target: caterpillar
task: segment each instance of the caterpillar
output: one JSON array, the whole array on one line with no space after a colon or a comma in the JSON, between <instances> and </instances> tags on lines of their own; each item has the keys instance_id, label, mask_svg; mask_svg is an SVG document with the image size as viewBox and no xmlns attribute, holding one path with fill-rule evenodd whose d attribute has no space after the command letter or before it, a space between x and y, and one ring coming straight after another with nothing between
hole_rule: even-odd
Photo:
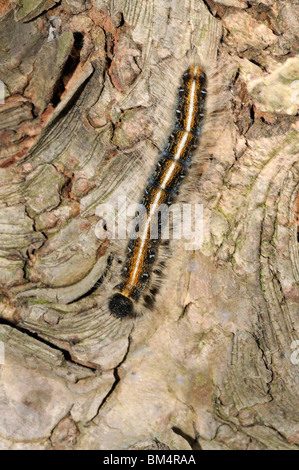
<instances>
[{"instance_id":1,"label":"caterpillar","mask_svg":"<svg viewBox=\"0 0 299 470\"><path fill-rule=\"evenodd\" d=\"M122 267L121 276L121 282L113 289L117 292L109 299L109 309L111 314L119 318L123 318L134 315L138 302L149 286L161 241L161 232L157 238L151 238L151 227L159 217L159 209L162 204L172 205L177 195L190 166L193 152L198 145L202 131L205 113L205 103L207 91L207 77L201 65L192 65L183 73L177 95L177 105L175 111L174 127L146 185L141 201L145 211L139 222L139 238L131 238L127 246L125 260Z\"/></svg>"}]
</instances>

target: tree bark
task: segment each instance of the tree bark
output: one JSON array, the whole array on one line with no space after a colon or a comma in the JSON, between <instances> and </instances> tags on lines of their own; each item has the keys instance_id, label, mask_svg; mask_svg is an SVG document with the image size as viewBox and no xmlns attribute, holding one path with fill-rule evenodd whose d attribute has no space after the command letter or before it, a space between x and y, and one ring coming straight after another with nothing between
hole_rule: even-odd
<instances>
[{"instance_id":1,"label":"tree bark","mask_svg":"<svg viewBox=\"0 0 299 470\"><path fill-rule=\"evenodd\" d=\"M153 0L18 0L10 5L0 1L0 72L2 100L0 107L0 318L0 442L3 449L291 449L298 447L298 323L299 301L298 215L299 211L298 114L299 100L298 1L199 0L192 2ZM191 169L188 190L183 188L182 200L204 205L204 238L200 250L185 251L184 240L173 240L154 309L135 319L118 320L109 314L106 303L113 286L118 283L119 263L124 257L124 242L99 236L111 228L109 220L103 229L103 204L114 204L120 194L126 195L129 202L138 202L144 184L171 128L177 83L185 66L195 59L206 69L210 83L205 134L197 154L198 165Z\"/></svg>"}]
</instances>

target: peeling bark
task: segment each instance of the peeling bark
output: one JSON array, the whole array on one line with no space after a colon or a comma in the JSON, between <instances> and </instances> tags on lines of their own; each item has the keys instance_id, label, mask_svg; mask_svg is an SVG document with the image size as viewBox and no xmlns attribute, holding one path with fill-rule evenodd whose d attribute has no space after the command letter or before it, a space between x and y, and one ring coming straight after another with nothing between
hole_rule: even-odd
<instances>
[{"instance_id":1,"label":"peeling bark","mask_svg":"<svg viewBox=\"0 0 299 470\"><path fill-rule=\"evenodd\" d=\"M200 0L186 4L180 1L113 0L109 2L90 0L19 0L10 5L0 3L0 77L4 94L0 110L0 358L0 447L6 449L294 449L298 447L298 362L299 262L298 253L299 214L298 111L299 104L298 9L297 1ZM123 245L109 238L110 222L103 223L103 203L114 204L120 194L126 194L129 202L136 201L171 127L176 85L185 63L198 56L210 75L215 75L215 100L219 114L199 153L205 157L204 168L195 168L183 200L204 205L204 241L200 250L185 251L183 241L173 240L164 278L152 312L139 318L121 321L108 315L107 298L117 280Z\"/></svg>"}]
</instances>

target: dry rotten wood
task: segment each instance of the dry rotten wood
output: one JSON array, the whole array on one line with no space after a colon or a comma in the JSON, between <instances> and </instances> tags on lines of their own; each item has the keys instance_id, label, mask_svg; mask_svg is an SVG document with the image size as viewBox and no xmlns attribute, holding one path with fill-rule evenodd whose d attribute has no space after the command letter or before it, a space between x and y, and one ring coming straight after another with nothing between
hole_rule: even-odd
<instances>
[{"instance_id":1,"label":"dry rotten wood","mask_svg":"<svg viewBox=\"0 0 299 470\"><path fill-rule=\"evenodd\" d=\"M0 341L2 358L0 388L0 446L5 449L294 449L298 447L298 343L299 279L298 234L299 183L298 142L298 4L294 1L199 0L191 3L136 0L97 1L93 0L18 0L9 6L0 2L0 77L5 101L0 106ZM195 165L182 200L204 205L204 238L201 250L185 251L184 240L173 240L164 278L152 312L136 319L120 320L109 315L106 301L117 280L123 244L98 235L112 229L109 220L103 229L104 204L113 204L125 193L129 202L137 201L158 152L171 128L176 86L183 68L196 56L214 79L213 96L209 95L208 112L216 106L217 112L207 118L206 131L198 155L207 161L202 169Z\"/></svg>"}]
</instances>

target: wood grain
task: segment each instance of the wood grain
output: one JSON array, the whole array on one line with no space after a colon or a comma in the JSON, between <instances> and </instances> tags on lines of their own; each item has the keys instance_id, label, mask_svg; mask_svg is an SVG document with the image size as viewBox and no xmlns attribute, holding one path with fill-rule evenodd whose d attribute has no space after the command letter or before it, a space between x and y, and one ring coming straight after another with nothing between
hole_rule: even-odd
<instances>
[{"instance_id":1,"label":"wood grain","mask_svg":"<svg viewBox=\"0 0 299 470\"><path fill-rule=\"evenodd\" d=\"M299 301L298 214L298 105L297 94L298 73L296 16L298 10L294 2L265 1L260 2L230 1L163 2L159 0L62 1L23 0L9 7L0 5L0 75L5 91L4 104L0 104L0 340L5 352L4 365L0 367L0 446L5 449L140 449L144 448L197 449L295 449L298 445L298 366L296 358ZM105 231L101 214L104 204L114 205L119 195L126 195L128 202L136 202L171 126L179 76L193 57L199 57L213 86L208 105L211 112L198 159L205 158L204 168L195 168L184 200L204 205L204 238L201 250L185 251L183 241L174 241L157 302L151 314L125 322L110 316L106 304L117 278L124 253L122 242L96 236L98 230Z\"/></svg>"}]
</instances>

